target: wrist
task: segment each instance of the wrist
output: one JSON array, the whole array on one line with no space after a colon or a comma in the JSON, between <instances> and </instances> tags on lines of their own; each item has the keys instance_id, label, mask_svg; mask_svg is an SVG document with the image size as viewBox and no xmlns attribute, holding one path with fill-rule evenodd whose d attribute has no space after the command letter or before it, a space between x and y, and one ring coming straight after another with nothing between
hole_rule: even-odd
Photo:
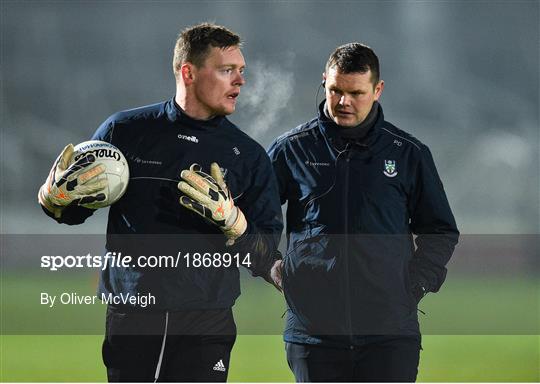
<instances>
[{"instance_id":1,"label":"wrist","mask_svg":"<svg viewBox=\"0 0 540 384\"><path fill-rule=\"evenodd\" d=\"M232 243L246 232L247 228L247 221L243 213L239 208L235 207L236 215L233 223L222 228L225 235Z\"/></svg>"}]
</instances>

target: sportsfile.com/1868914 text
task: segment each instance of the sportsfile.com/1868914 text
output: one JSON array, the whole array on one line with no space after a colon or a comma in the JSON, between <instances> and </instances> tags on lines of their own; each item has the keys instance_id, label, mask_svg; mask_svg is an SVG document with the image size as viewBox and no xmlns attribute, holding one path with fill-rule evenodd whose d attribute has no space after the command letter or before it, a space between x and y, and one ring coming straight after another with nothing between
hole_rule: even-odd
<instances>
[{"instance_id":1,"label":"sportsfile.com/1868914 text","mask_svg":"<svg viewBox=\"0 0 540 384\"><path fill-rule=\"evenodd\" d=\"M64 256L56 255L45 255L41 256L40 267L52 271L57 271L62 269L85 268L94 268L103 270L116 267L123 268L176 268L180 267L191 268L209 268L250 267L251 263L250 254L230 253L186 253L178 252L177 256L167 255L138 255L136 258L129 255L124 255L120 252L108 252L104 255L92 255L89 253L85 255L68 255Z\"/></svg>"}]
</instances>

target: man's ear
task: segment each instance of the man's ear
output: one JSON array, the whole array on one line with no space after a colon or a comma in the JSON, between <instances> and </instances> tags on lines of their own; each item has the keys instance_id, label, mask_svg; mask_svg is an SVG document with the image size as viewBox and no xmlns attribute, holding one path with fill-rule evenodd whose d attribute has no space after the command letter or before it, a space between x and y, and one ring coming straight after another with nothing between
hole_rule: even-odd
<instances>
[{"instance_id":1,"label":"man's ear","mask_svg":"<svg viewBox=\"0 0 540 384\"><path fill-rule=\"evenodd\" d=\"M374 95L375 93L375 100L378 100L382 94L382 93L384 89L384 81L382 80L381 79L377 85L375 85Z\"/></svg>"},{"instance_id":2,"label":"man's ear","mask_svg":"<svg viewBox=\"0 0 540 384\"><path fill-rule=\"evenodd\" d=\"M181 76L183 81L185 85L189 85L193 83L194 79L194 68L193 64L189 63L183 63L181 67Z\"/></svg>"}]
</instances>

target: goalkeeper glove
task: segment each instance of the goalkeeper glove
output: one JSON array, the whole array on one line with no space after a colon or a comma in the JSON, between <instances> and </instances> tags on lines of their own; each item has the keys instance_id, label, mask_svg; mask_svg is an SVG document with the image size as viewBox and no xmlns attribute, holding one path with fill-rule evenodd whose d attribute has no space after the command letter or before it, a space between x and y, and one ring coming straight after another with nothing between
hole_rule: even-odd
<instances>
[{"instance_id":1,"label":"goalkeeper glove","mask_svg":"<svg viewBox=\"0 0 540 384\"><path fill-rule=\"evenodd\" d=\"M62 212L65 207L71 204L81 205L105 200L106 196L103 190L107 187L108 183L106 179L94 180L94 178L105 171L105 167L102 164L91 167L97 158L93 154L89 154L73 162L73 158L74 148L72 144L68 144L64 149L55 162L50 172L46 181L41 187L38 194L38 202L53 214L55 218L60 218Z\"/></svg>"},{"instance_id":2,"label":"goalkeeper glove","mask_svg":"<svg viewBox=\"0 0 540 384\"><path fill-rule=\"evenodd\" d=\"M240 209L234 205L233 199L225 183L223 175L219 166L217 163L212 163L211 166L210 176L202 171L202 167L198 164L192 164L189 170L183 170L180 175L183 180L178 184L178 188L187 196L180 196L180 204L185 207L195 212L220 228L228 239L227 245L232 245L236 239L240 237L247 229L247 222L244 215Z\"/></svg>"}]
</instances>

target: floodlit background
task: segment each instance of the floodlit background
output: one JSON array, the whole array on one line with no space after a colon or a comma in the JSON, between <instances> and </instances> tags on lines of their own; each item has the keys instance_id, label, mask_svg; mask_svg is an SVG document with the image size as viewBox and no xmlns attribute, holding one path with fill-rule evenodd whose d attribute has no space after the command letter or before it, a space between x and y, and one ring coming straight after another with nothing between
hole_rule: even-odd
<instances>
[{"instance_id":1,"label":"floodlit background","mask_svg":"<svg viewBox=\"0 0 540 384\"><path fill-rule=\"evenodd\" d=\"M357 40L372 46L380 59L385 88L381 101L387 119L430 146L460 229L464 236L450 265L447 282L439 294L427 296L421 307L428 314L420 319L425 332L419 381L539 381L539 244L539 88L540 17L538 1L327 1L217 1L213 2L167 1L1 1L1 231L4 240L38 234L105 233L106 209L76 228L57 225L42 214L36 202L36 192L62 147L88 139L101 122L114 112L164 100L173 96L172 51L179 30L202 21L213 21L231 28L243 37L248 79L232 121L266 147L274 138L315 115L317 91L326 59L337 45ZM9 321L2 327L0 381L104 381L105 375L100 358L101 335L36 335L29 320L49 321L60 314L42 313L36 303L40 290L76 290L90 294L94 288L93 276L28 274L25 266L34 263L30 255L17 255L19 262L2 247L2 318ZM235 308L240 335L234 350L230 375L231 381L292 381L278 332L246 332L252 322L271 319L280 327L284 301L262 282L243 276L243 295ZM102 307L83 309L85 319L102 325ZM62 314L64 319L73 319L81 308ZM19 328L9 325L13 319L20 319Z\"/></svg>"}]
</instances>

